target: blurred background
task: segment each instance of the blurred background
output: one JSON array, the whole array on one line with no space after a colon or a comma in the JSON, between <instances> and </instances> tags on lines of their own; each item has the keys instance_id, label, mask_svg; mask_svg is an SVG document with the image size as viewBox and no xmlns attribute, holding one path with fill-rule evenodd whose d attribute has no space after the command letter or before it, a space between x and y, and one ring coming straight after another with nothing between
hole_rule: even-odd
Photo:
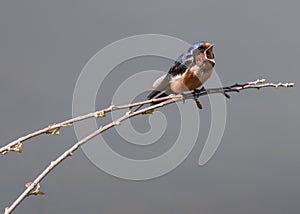
<instances>
[{"instance_id":1,"label":"blurred background","mask_svg":"<svg viewBox=\"0 0 300 214\"><path fill-rule=\"evenodd\" d=\"M201 40L211 41L215 44L216 70L224 85L263 78L270 82L291 81L297 83L294 89L279 89L269 88L258 91L247 90L237 94L232 94L231 99L227 101L227 123L222 142L215 155L205 166L199 167L197 163L203 144L198 143L187 159L175 170L157 179L137 182L119 179L105 173L94 166L80 150L54 170L42 183L42 190L46 192L45 196L28 198L16 209L14 213L114 213L133 214L168 213L172 214L193 213L211 214L216 213L273 213L300 213L300 176L299 89L297 85L300 79L298 64L300 53L299 2L295 1L264 0L242 1L233 0L223 1L112 1L106 2L90 0L83 1L73 0L48 1L25 0L21 1L1 1L0 8L0 146L23 135L53 123L72 117L72 99L75 83L83 67L92 56L105 46L120 39L138 34L153 33L174 36L191 43ZM33 179L55 158L77 141L73 128L65 128L59 136L44 135L30 140L24 145L22 154L10 153L0 159L0 210L11 204L24 189L24 184ZM134 60L120 66L134 72L146 69L156 69L167 70L172 63L165 60L151 58ZM199 114L204 117L209 110L205 109ZM204 106L209 106L208 100L203 98ZM109 103L103 102L98 107L106 107ZM151 88L152 83L145 83L145 87Z\"/></svg>"}]
</instances>

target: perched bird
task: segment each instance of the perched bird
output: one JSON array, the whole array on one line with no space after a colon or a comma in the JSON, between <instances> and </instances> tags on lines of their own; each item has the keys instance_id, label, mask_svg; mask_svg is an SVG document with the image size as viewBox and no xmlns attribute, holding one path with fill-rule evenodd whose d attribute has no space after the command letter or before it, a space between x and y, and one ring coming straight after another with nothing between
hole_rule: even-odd
<instances>
[{"instance_id":1,"label":"perched bird","mask_svg":"<svg viewBox=\"0 0 300 214\"><path fill-rule=\"evenodd\" d=\"M213 71L215 64L213 49L214 45L208 42L202 41L194 44L175 61L174 65L170 68L168 73L162 76L156 80L153 84L154 89L147 97L148 99L164 97L170 94L181 94L184 92L194 90L196 93L198 88L203 85L211 75ZM195 98L198 107L202 108L200 102ZM141 106L140 106L135 110L137 111Z\"/></svg>"}]
</instances>

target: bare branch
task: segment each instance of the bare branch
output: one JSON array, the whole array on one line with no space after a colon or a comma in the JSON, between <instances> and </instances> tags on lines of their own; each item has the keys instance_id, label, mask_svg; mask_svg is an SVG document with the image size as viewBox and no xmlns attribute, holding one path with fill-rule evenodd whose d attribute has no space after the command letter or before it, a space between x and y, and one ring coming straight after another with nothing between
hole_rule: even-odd
<instances>
[{"instance_id":1,"label":"bare branch","mask_svg":"<svg viewBox=\"0 0 300 214\"><path fill-rule=\"evenodd\" d=\"M276 87L274 88L283 87L287 88L292 87L294 87L294 83L280 83L282 82L276 83L264 83L265 81L265 79L257 79L256 81L250 82L249 82L242 84L237 83L231 86L220 88L213 88L199 91L196 95L197 97L202 96L209 94L221 93L232 92L239 92L243 90L252 88L254 89L258 89L268 87ZM190 96L189 93L187 97L190 98L191 94Z\"/></svg>"},{"instance_id":2,"label":"bare branch","mask_svg":"<svg viewBox=\"0 0 300 214\"><path fill-rule=\"evenodd\" d=\"M21 147L23 142L32 138L38 136L42 134L50 134L55 135L59 134L60 128L68 126L71 126L73 123L95 117L97 118L102 117L104 117L106 113L117 110L126 109L144 104L153 103L151 102L165 100L169 99L168 97L164 97L158 99L148 100L131 104L123 105L118 106L112 105L109 107L95 112L73 118L59 123L54 123L44 128L19 138L9 143L1 148L0 149L0 154L4 155L10 151L20 152L22 151L22 147Z\"/></svg>"},{"instance_id":3,"label":"bare branch","mask_svg":"<svg viewBox=\"0 0 300 214\"><path fill-rule=\"evenodd\" d=\"M114 126L119 125L123 121L131 117L135 116L139 114L142 114L149 110L161 107L162 106L175 102L180 99L179 98L178 96L177 100L170 99L158 104L149 107L135 112L128 112L123 116L107 125L104 126L95 131L86 137L79 141L69 149L66 151L55 160L51 162L49 166L29 185L26 189L14 202L11 206L6 208L5 210L5 214L7 214L12 213L12 212L27 196L32 195L32 192L47 175L49 173L58 165L65 159L70 156L72 156L73 152L75 151L82 145L91 139L98 135L104 131L109 129Z\"/></svg>"},{"instance_id":4,"label":"bare branch","mask_svg":"<svg viewBox=\"0 0 300 214\"><path fill-rule=\"evenodd\" d=\"M19 138L0 148L0 154L5 154L10 151L22 152L22 143L25 141L42 134L59 134L60 129L61 127L70 126L74 123L83 120L95 117L104 117L106 113L108 113L112 111L124 109L128 109L133 107L147 104L156 102L170 99L170 96L166 97L155 99L153 99L135 103L117 106L113 105L113 104L109 107L95 112L80 116L58 123L54 123L44 128ZM232 92L237 92L246 89L251 88L255 88L257 89L265 87L293 87L295 83L276 83L278 84L270 83L264 83L266 79L259 79L252 82L248 82L244 84L236 84L228 87L211 89L203 90L196 94L197 97L202 96L208 94ZM194 93L189 93L185 95L185 99L191 99ZM174 98L177 97L173 95L172 97ZM180 97L182 95L176 95Z\"/></svg>"},{"instance_id":5,"label":"bare branch","mask_svg":"<svg viewBox=\"0 0 300 214\"><path fill-rule=\"evenodd\" d=\"M144 114L155 109L168 105L172 103L186 99L195 99L195 95L197 97L203 96L208 94L223 93L227 98L226 92L238 92L245 89L254 88L258 89L266 87L293 87L295 83L265 83L264 84L265 80L259 80L252 82L248 82L244 84L235 84L231 86L227 87L203 90L200 90L196 93L190 93L183 95L170 95L166 97L139 102L132 104L117 106L112 105L108 108L92 113L65 121L58 124L53 124L48 127L20 138L17 140L12 142L0 150L2 154L15 149L16 145L20 147L21 142L41 134L48 133L52 133L56 131L61 127L66 126L75 122L94 117L103 117L105 113L113 111L113 110L126 109L144 104L152 104L161 101L160 103L152 105L148 107L133 112L129 111L124 115L116 120L106 125L101 127L95 131L79 141L53 161L50 164L33 182L26 185L26 189L11 205L5 209L5 214L13 213L13 211L27 196L34 195L45 194L40 191L40 182L58 165L64 160L68 157L72 156L75 151L82 145L101 133L113 127L121 124L121 122L134 116Z\"/></svg>"}]
</instances>

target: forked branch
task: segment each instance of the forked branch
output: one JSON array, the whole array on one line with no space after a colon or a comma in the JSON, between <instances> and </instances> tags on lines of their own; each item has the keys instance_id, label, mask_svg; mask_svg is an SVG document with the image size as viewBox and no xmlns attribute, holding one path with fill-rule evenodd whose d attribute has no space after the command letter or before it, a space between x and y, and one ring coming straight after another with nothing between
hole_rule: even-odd
<instances>
[{"instance_id":1,"label":"forked branch","mask_svg":"<svg viewBox=\"0 0 300 214\"><path fill-rule=\"evenodd\" d=\"M265 83L265 79L249 82L242 84L235 84L231 86L220 88L203 89L195 93L188 93L184 95L171 95L157 99L153 99L126 105L117 106L113 105L105 109L74 118L57 124L52 124L47 127L20 138L8 144L0 149L0 154L5 154L10 151L22 152L22 143L31 138L43 134L58 134L61 127L68 126L75 122L95 117L104 117L106 113L117 110L124 109L129 109L132 107L148 104L153 104L148 107L135 111L129 111L116 120L106 125L101 127L95 131L79 141L53 161L49 165L33 182L27 184L24 191L10 206L5 209L5 214L13 213L13 211L27 196L45 194L40 191L40 182L59 164L68 157L72 156L75 151L82 145L101 133L115 126L120 125L122 121L138 115L145 114L151 112L155 109L180 101L188 99L194 99L209 94L221 93L229 98L228 92L238 92L247 89L253 88L258 89L266 87L293 87L295 83Z\"/></svg>"}]
</instances>

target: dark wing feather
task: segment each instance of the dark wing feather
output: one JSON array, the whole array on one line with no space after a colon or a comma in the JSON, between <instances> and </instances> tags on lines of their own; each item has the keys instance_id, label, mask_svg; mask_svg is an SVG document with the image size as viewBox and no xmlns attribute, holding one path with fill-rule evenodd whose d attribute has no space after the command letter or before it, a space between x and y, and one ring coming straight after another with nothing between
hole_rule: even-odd
<instances>
[{"instance_id":1,"label":"dark wing feather","mask_svg":"<svg viewBox=\"0 0 300 214\"><path fill-rule=\"evenodd\" d=\"M191 53L187 52L183 54L175 61L174 65L169 69L169 70L168 74L172 74L170 75L174 76L183 74L186 70L193 62L193 57Z\"/></svg>"},{"instance_id":2,"label":"dark wing feather","mask_svg":"<svg viewBox=\"0 0 300 214\"><path fill-rule=\"evenodd\" d=\"M178 75L182 75L186 70L189 66L190 67L193 62L193 56L190 51L183 53L175 62L173 66L169 69L169 71L164 80L161 81L164 82L169 81L171 77ZM163 91L154 90L146 97L149 99L151 99L162 92Z\"/></svg>"},{"instance_id":3,"label":"dark wing feather","mask_svg":"<svg viewBox=\"0 0 300 214\"><path fill-rule=\"evenodd\" d=\"M149 99L151 99L160 93L162 92L160 91L155 90L151 91L151 93L146 97Z\"/></svg>"}]
</instances>

